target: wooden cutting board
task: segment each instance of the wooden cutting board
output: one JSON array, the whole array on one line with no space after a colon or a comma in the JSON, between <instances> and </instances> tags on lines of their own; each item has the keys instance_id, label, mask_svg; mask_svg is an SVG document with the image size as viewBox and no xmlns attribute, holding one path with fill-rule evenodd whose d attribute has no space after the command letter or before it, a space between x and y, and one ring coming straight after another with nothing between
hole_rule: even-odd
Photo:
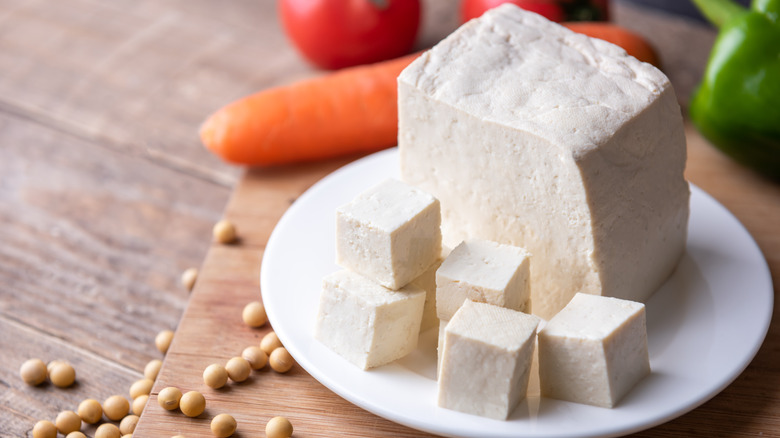
<instances>
[{"instance_id":1,"label":"wooden cutting board","mask_svg":"<svg viewBox=\"0 0 780 438\"><path fill-rule=\"evenodd\" d=\"M265 423L274 416L286 416L294 424L296 437L416 437L429 435L396 424L367 412L342 399L316 381L297 365L287 374L279 374L268 368L254 372L248 381L213 391L202 383L202 371L211 363L225 363L230 357L239 356L245 347L258 344L263 335L272 329L267 325L259 329L250 329L242 322L241 313L245 303L260 299L259 275L264 247L277 221L296 198L315 182L350 160L346 159L279 169L247 171L233 193L224 215L237 225L240 241L232 245L212 245L202 266L198 280L135 434L140 437L188 436L212 436L209 427L211 419L219 413L230 413L238 422L237 437L264 436ZM689 147L688 179L712 194L739 218L758 241L768 258L773 272L777 274L780 249L780 235L770 217L780 217L780 189L737 166L715 151L690 126L688 131ZM667 436L674 433L686 435L693 429L701 436L719 436L726 431L743 431L751 416L761 411L761 400L754 395L762 391L763 379L755 377L768 374L773 362L759 352L759 357L738 380L713 400L689 414L652 430L642 432L640 436ZM165 411L157 405L156 394L165 386L175 386L184 391L200 390L207 399L207 411L197 418L189 418L177 411ZM727 413L733 410L734 400L739 400L740 411L739 421Z\"/></svg>"}]
</instances>

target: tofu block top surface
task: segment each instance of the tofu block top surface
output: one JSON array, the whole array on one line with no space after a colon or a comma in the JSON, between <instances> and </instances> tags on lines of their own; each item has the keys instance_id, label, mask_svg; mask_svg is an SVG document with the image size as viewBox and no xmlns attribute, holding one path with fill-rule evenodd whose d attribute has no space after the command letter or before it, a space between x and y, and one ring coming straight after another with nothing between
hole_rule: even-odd
<instances>
[{"instance_id":1,"label":"tofu block top surface","mask_svg":"<svg viewBox=\"0 0 780 438\"><path fill-rule=\"evenodd\" d=\"M338 208L338 212L349 216L362 222L370 223L372 227L387 231L392 231L398 228L410 219L416 216L430 205L438 202L432 195L412 186L395 179L388 179L361 193L350 202Z\"/></svg>"},{"instance_id":2,"label":"tofu block top surface","mask_svg":"<svg viewBox=\"0 0 780 438\"><path fill-rule=\"evenodd\" d=\"M499 290L504 288L526 258L530 258L530 253L524 249L516 246L499 244L491 241L473 239L469 239L458 245L447 257L439 268L437 274L446 275L449 279L467 281L472 284Z\"/></svg>"},{"instance_id":3,"label":"tofu block top surface","mask_svg":"<svg viewBox=\"0 0 780 438\"><path fill-rule=\"evenodd\" d=\"M542 332L547 335L561 337L575 337L585 339L597 340L607 338L612 333L644 311L645 306L641 303L622 299L579 293L572 298L569 304L565 307L546 324Z\"/></svg>"},{"instance_id":4,"label":"tofu block top surface","mask_svg":"<svg viewBox=\"0 0 780 438\"><path fill-rule=\"evenodd\" d=\"M584 153L610 138L616 130L643 110L671 86L667 76L651 65L637 60L615 45L571 31L536 14L525 11L511 4L505 4L489 11L480 18L469 22L423 54L401 73L398 81L415 87L431 98L488 121L537 135L555 145L570 148L573 155Z\"/></svg>"},{"instance_id":5,"label":"tofu block top surface","mask_svg":"<svg viewBox=\"0 0 780 438\"><path fill-rule=\"evenodd\" d=\"M323 282L348 291L353 296L374 307L389 304L409 298L409 294L425 294L425 290L413 285L408 285L397 291L388 289L356 273L346 270L340 270L324 277Z\"/></svg>"},{"instance_id":6,"label":"tofu block top surface","mask_svg":"<svg viewBox=\"0 0 780 438\"><path fill-rule=\"evenodd\" d=\"M498 306L466 300L446 326L446 331L467 338L487 343L506 350L515 350L521 347L527 340L533 336L540 321L538 317Z\"/></svg>"}]
</instances>

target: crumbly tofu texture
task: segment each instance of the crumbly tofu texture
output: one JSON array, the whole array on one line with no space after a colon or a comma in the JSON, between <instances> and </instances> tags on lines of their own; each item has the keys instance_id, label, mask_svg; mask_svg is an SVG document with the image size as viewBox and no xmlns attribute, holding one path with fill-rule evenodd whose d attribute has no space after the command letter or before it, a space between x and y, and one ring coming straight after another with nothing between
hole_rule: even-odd
<instances>
[{"instance_id":1,"label":"crumbly tofu texture","mask_svg":"<svg viewBox=\"0 0 780 438\"><path fill-rule=\"evenodd\" d=\"M437 317L442 320L450 320L461 305L467 299L491 304L528 313L531 311L530 294L530 254L523 248L475 239L470 239L460 243L447 257L436 272L436 295Z\"/></svg>"},{"instance_id":2,"label":"crumbly tofu texture","mask_svg":"<svg viewBox=\"0 0 780 438\"><path fill-rule=\"evenodd\" d=\"M337 209L336 232L336 262L342 267L361 274L390 289L400 289L427 270L441 255L441 214L439 201L425 192L395 179L388 179L360 194L349 203Z\"/></svg>"},{"instance_id":3,"label":"crumbly tofu texture","mask_svg":"<svg viewBox=\"0 0 780 438\"><path fill-rule=\"evenodd\" d=\"M689 187L683 176L686 154L683 122L675 94L666 76L652 65L640 62L615 45L576 33L512 5L503 5L466 24L415 60L399 75L399 147L402 180L434 195L441 203L444 244L451 246L467 238L478 238L524 247L534 256L531 273L533 312L548 320L568 302L576 291L643 301L660 286L676 266L684 250L689 212Z\"/></svg>"},{"instance_id":4,"label":"crumbly tofu texture","mask_svg":"<svg viewBox=\"0 0 780 438\"><path fill-rule=\"evenodd\" d=\"M367 369L383 365L405 356L415 349L417 345L426 293L416 286L409 285L397 291L388 289L358 274L346 270L342 270L324 277L314 336L318 340L337 353L360 368Z\"/></svg>"},{"instance_id":5,"label":"crumbly tofu texture","mask_svg":"<svg viewBox=\"0 0 780 438\"><path fill-rule=\"evenodd\" d=\"M540 330L538 335L540 388L542 396L603 407L611 408L641 380L650 373L650 366L647 345L645 306L640 303L619 299L578 293L566 307Z\"/></svg>"},{"instance_id":6,"label":"crumbly tofu texture","mask_svg":"<svg viewBox=\"0 0 780 438\"><path fill-rule=\"evenodd\" d=\"M465 302L446 326L443 353L438 384L438 405L445 408L504 421L525 397L529 379L536 331L539 321L537 317L520 312L484 303L477 303L469 300Z\"/></svg>"}]
</instances>

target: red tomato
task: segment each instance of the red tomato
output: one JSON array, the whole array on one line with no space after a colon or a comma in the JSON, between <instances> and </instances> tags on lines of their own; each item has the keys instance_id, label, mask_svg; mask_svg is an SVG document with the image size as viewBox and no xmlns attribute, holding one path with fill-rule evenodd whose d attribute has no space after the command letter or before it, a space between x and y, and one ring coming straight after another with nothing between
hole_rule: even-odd
<instances>
[{"instance_id":1,"label":"red tomato","mask_svg":"<svg viewBox=\"0 0 780 438\"><path fill-rule=\"evenodd\" d=\"M288 36L307 59L321 68L336 69L356 65L376 62L397 57L408 53L413 45L418 31L420 19L420 0L279 0L279 10L282 22Z\"/></svg>"},{"instance_id":2,"label":"red tomato","mask_svg":"<svg viewBox=\"0 0 780 438\"><path fill-rule=\"evenodd\" d=\"M554 0L462 0L461 7L461 21L465 22L473 18L477 18L490 9L505 3L512 3L526 10L537 13L552 21L560 22L565 20L565 12L558 2Z\"/></svg>"}]
</instances>

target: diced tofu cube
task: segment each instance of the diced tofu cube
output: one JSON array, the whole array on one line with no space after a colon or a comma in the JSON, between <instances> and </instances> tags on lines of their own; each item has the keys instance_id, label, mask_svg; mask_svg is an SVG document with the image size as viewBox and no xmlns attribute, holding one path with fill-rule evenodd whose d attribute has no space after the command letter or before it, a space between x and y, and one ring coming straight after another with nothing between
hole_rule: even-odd
<instances>
[{"instance_id":1,"label":"diced tofu cube","mask_svg":"<svg viewBox=\"0 0 780 438\"><path fill-rule=\"evenodd\" d=\"M538 338L541 396L611 408L639 381L650 373L646 328L645 306L640 303L621 299L578 293L567 305L540 330Z\"/></svg>"},{"instance_id":2,"label":"diced tofu cube","mask_svg":"<svg viewBox=\"0 0 780 438\"><path fill-rule=\"evenodd\" d=\"M412 285L407 286L397 291L388 289L358 274L346 270L342 270L327 276L323 279L323 287L315 329L315 338L337 353L362 369L367 369L387 364L408 354L416 348L425 299L425 291Z\"/></svg>"},{"instance_id":3,"label":"diced tofu cube","mask_svg":"<svg viewBox=\"0 0 780 438\"><path fill-rule=\"evenodd\" d=\"M535 316L489 304L475 302L467 300L446 325L444 347L438 384L438 405L445 408L495 419L506 419L526 395L537 327L540 320Z\"/></svg>"},{"instance_id":4,"label":"diced tofu cube","mask_svg":"<svg viewBox=\"0 0 780 438\"><path fill-rule=\"evenodd\" d=\"M443 320L439 320L438 336L437 351L437 380L441 373L441 365L444 349L444 344L446 328L449 321Z\"/></svg>"},{"instance_id":5,"label":"diced tofu cube","mask_svg":"<svg viewBox=\"0 0 780 438\"><path fill-rule=\"evenodd\" d=\"M436 273L437 294L436 298L438 319L450 320L461 305L466 299L487 303L511 309L530 313L530 254L523 248L481 240L466 240L457 246L444 261Z\"/></svg>"},{"instance_id":6,"label":"diced tofu cube","mask_svg":"<svg viewBox=\"0 0 780 438\"><path fill-rule=\"evenodd\" d=\"M439 321L437 317L436 308L436 272L444 259L439 258L424 272L410 283L426 291L426 297L420 331L422 332L437 326Z\"/></svg>"},{"instance_id":7,"label":"diced tofu cube","mask_svg":"<svg viewBox=\"0 0 780 438\"><path fill-rule=\"evenodd\" d=\"M361 274L390 289L399 289L420 275L436 261L441 252L441 217L439 201L429 194L397 180L388 179L362 193L349 203L337 209L336 234L336 261L340 266Z\"/></svg>"}]
</instances>

